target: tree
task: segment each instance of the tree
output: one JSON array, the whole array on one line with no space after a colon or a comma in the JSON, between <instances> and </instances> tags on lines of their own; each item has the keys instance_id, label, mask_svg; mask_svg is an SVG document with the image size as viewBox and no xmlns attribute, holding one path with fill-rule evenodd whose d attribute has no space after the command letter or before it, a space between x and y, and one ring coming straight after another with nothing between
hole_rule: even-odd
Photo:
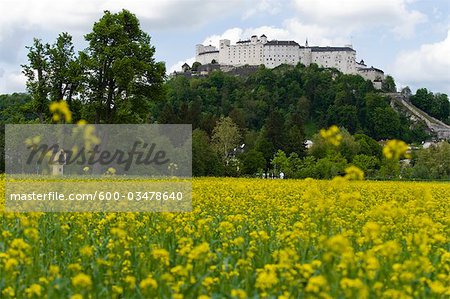
<instances>
[{"instance_id":1,"label":"tree","mask_svg":"<svg viewBox=\"0 0 450 299\"><path fill-rule=\"evenodd\" d=\"M83 82L83 68L75 54L71 36L67 33L61 33L54 44L43 44L40 40L35 39L33 45L28 48L28 60L29 64L23 66L23 72L27 78L27 87L28 91L32 97L32 103L31 108L33 112L37 114L40 122L45 122L48 112L48 104L53 101L66 100L71 107L72 100L76 95Z\"/></svg>"},{"instance_id":2,"label":"tree","mask_svg":"<svg viewBox=\"0 0 450 299\"><path fill-rule=\"evenodd\" d=\"M372 117L374 134L377 139L386 139L399 138L400 134L400 119L398 113L394 111L391 107L388 106L384 108L377 107L375 110Z\"/></svg>"},{"instance_id":3,"label":"tree","mask_svg":"<svg viewBox=\"0 0 450 299\"><path fill-rule=\"evenodd\" d=\"M333 145L328 142L319 134L313 135L313 144L309 151L311 155L318 159L339 155L350 161L352 160L354 156L358 153L360 149L359 144L355 140L353 136L345 129L341 128L340 132L342 139L340 143L337 147Z\"/></svg>"},{"instance_id":4,"label":"tree","mask_svg":"<svg viewBox=\"0 0 450 299\"><path fill-rule=\"evenodd\" d=\"M376 169L378 169L380 164L380 160L377 157L364 154L359 154L355 156L354 157L352 163L354 165L361 169L368 176L372 175L374 174Z\"/></svg>"},{"instance_id":5,"label":"tree","mask_svg":"<svg viewBox=\"0 0 450 299\"><path fill-rule=\"evenodd\" d=\"M203 131L199 129L195 129L192 134L192 174L195 176L208 176L210 175L219 176L223 174L223 167L221 162L216 152L212 149L208 135Z\"/></svg>"},{"instance_id":6,"label":"tree","mask_svg":"<svg viewBox=\"0 0 450 299\"><path fill-rule=\"evenodd\" d=\"M389 75L387 75L383 81L382 84L382 90L386 92L396 92L396 85L393 77Z\"/></svg>"},{"instance_id":7,"label":"tree","mask_svg":"<svg viewBox=\"0 0 450 299\"><path fill-rule=\"evenodd\" d=\"M105 11L103 17L94 24L92 32L84 37L89 44L80 57L87 69L87 78L85 99L87 103L86 116L96 123L136 123L145 122L149 115L150 102L161 99L163 95L162 85L165 74L165 65L161 62L154 62L155 49L150 43L150 37L140 27L139 21L135 15L126 10L120 12L115 14Z\"/></svg>"},{"instance_id":8,"label":"tree","mask_svg":"<svg viewBox=\"0 0 450 299\"><path fill-rule=\"evenodd\" d=\"M370 137L364 134L355 134L354 137L355 141L359 144L360 151L359 149L359 154L363 154L369 156L374 156L378 158L381 158L382 152L382 147L377 141Z\"/></svg>"},{"instance_id":9,"label":"tree","mask_svg":"<svg viewBox=\"0 0 450 299\"><path fill-rule=\"evenodd\" d=\"M72 41L72 36L67 33L61 33L58 37L55 43L51 46L47 45L48 51L50 72L49 76L50 94L50 101L59 101L63 99L67 101L70 105L73 98L79 90L79 88L82 84L84 70L74 51L74 47Z\"/></svg>"},{"instance_id":10,"label":"tree","mask_svg":"<svg viewBox=\"0 0 450 299\"><path fill-rule=\"evenodd\" d=\"M439 119L450 124L450 102L448 97L447 94L436 93L434 96L434 104L432 110L430 111L432 115L433 115Z\"/></svg>"},{"instance_id":11,"label":"tree","mask_svg":"<svg viewBox=\"0 0 450 299\"><path fill-rule=\"evenodd\" d=\"M332 156L328 156L317 161L316 165L315 165L318 177L324 179L330 179L336 176L343 174L345 169L348 165L346 159L339 154Z\"/></svg>"},{"instance_id":12,"label":"tree","mask_svg":"<svg viewBox=\"0 0 450 299\"><path fill-rule=\"evenodd\" d=\"M279 110L273 110L269 115L266 121L265 128L266 137L269 142L272 143L274 150L285 150L286 133L284 124L285 122L283 115Z\"/></svg>"},{"instance_id":13,"label":"tree","mask_svg":"<svg viewBox=\"0 0 450 299\"><path fill-rule=\"evenodd\" d=\"M241 138L238 127L232 120L230 117L221 117L217 123L213 130L212 141L214 146L221 157L226 160L232 150L236 148Z\"/></svg>"},{"instance_id":14,"label":"tree","mask_svg":"<svg viewBox=\"0 0 450 299\"><path fill-rule=\"evenodd\" d=\"M198 69L202 64L199 62L194 62L192 65L191 71L192 70L194 72L198 71Z\"/></svg>"},{"instance_id":15,"label":"tree","mask_svg":"<svg viewBox=\"0 0 450 299\"><path fill-rule=\"evenodd\" d=\"M285 153L281 150L278 150L274 157L271 161L271 163L274 168L276 174L280 173L281 172L285 172L285 173L290 171L289 166L289 160Z\"/></svg>"},{"instance_id":16,"label":"tree","mask_svg":"<svg viewBox=\"0 0 450 299\"><path fill-rule=\"evenodd\" d=\"M26 87L32 98L32 108L42 124L44 122L48 113L48 107L49 101L48 97L50 77L50 70L48 52L48 45L43 44L41 40L37 39L33 39L33 45L25 48L29 50L27 55L29 63L28 65L22 65L23 73L27 78Z\"/></svg>"},{"instance_id":17,"label":"tree","mask_svg":"<svg viewBox=\"0 0 450 299\"><path fill-rule=\"evenodd\" d=\"M432 111L431 110L433 102L433 93L428 91L426 88L421 88L417 90L415 95L411 96L411 100L412 104L413 104L426 112Z\"/></svg>"},{"instance_id":18,"label":"tree","mask_svg":"<svg viewBox=\"0 0 450 299\"><path fill-rule=\"evenodd\" d=\"M305 135L303 129L300 125L295 124L290 126L289 126L287 131L285 144L286 142L285 149L287 154L289 155L295 152L298 156L302 157L304 156L306 151L305 144Z\"/></svg>"},{"instance_id":19,"label":"tree","mask_svg":"<svg viewBox=\"0 0 450 299\"><path fill-rule=\"evenodd\" d=\"M413 170L413 175L418 178L429 179L450 179L450 143L444 141L435 145L434 145L427 149L418 150L416 159Z\"/></svg>"},{"instance_id":20,"label":"tree","mask_svg":"<svg viewBox=\"0 0 450 299\"><path fill-rule=\"evenodd\" d=\"M334 124L339 126L344 127L348 130L353 133L355 132L358 126L358 114L357 107L352 105L343 105L339 106L333 105L328 110L328 125L332 125Z\"/></svg>"},{"instance_id":21,"label":"tree","mask_svg":"<svg viewBox=\"0 0 450 299\"><path fill-rule=\"evenodd\" d=\"M411 90L409 86L404 87L401 91L401 94L407 98L411 98L410 97L412 94Z\"/></svg>"},{"instance_id":22,"label":"tree","mask_svg":"<svg viewBox=\"0 0 450 299\"><path fill-rule=\"evenodd\" d=\"M260 171L264 169L266 165L266 162L262 153L254 149L251 150L240 155L239 158L241 160L242 164L242 174L253 175Z\"/></svg>"}]
</instances>

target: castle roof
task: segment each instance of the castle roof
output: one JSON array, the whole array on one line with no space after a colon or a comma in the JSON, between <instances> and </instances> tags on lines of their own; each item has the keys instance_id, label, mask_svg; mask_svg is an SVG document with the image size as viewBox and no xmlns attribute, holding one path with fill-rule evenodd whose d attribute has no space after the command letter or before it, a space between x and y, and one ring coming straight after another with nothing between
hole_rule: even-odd
<instances>
[{"instance_id":1,"label":"castle roof","mask_svg":"<svg viewBox=\"0 0 450 299\"><path fill-rule=\"evenodd\" d=\"M270 40L272 41L268 41L265 45L288 45L299 46L299 44L297 42L293 41L284 41L274 40Z\"/></svg>"},{"instance_id":2,"label":"castle roof","mask_svg":"<svg viewBox=\"0 0 450 299\"><path fill-rule=\"evenodd\" d=\"M241 41L237 41L236 44L245 43L250 43L250 40L239 40Z\"/></svg>"},{"instance_id":3,"label":"castle roof","mask_svg":"<svg viewBox=\"0 0 450 299\"><path fill-rule=\"evenodd\" d=\"M349 51L356 52L355 50L349 47L322 47L314 46L312 47L308 47L310 48L312 52L325 52L342 51Z\"/></svg>"},{"instance_id":4,"label":"castle roof","mask_svg":"<svg viewBox=\"0 0 450 299\"><path fill-rule=\"evenodd\" d=\"M262 37L268 37L264 34L262 35L260 36Z\"/></svg>"},{"instance_id":5,"label":"castle roof","mask_svg":"<svg viewBox=\"0 0 450 299\"><path fill-rule=\"evenodd\" d=\"M384 73L381 69L375 68L372 66L369 68L359 68L360 71L373 71L381 73L385 74Z\"/></svg>"},{"instance_id":6,"label":"castle roof","mask_svg":"<svg viewBox=\"0 0 450 299\"><path fill-rule=\"evenodd\" d=\"M212 53L219 53L219 50L215 50L211 51L207 51L199 53L198 55L202 55Z\"/></svg>"}]
</instances>

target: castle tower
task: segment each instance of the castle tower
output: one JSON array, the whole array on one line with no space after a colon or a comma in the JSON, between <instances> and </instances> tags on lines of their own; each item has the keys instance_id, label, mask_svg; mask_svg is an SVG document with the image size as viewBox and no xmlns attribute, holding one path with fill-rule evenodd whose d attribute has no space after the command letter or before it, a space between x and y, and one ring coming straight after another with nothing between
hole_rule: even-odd
<instances>
[{"instance_id":1,"label":"castle tower","mask_svg":"<svg viewBox=\"0 0 450 299\"><path fill-rule=\"evenodd\" d=\"M260 39L262 41L260 42L264 44L267 43L267 39L266 35L262 34L264 35L261 35Z\"/></svg>"},{"instance_id":2,"label":"castle tower","mask_svg":"<svg viewBox=\"0 0 450 299\"><path fill-rule=\"evenodd\" d=\"M230 46L230 40L228 39L222 39L221 41L220 39L220 43L219 41L220 45L219 48L222 49L228 46Z\"/></svg>"},{"instance_id":3,"label":"castle tower","mask_svg":"<svg viewBox=\"0 0 450 299\"><path fill-rule=\"evenodd\" d=\"M204 48L203 44L197 44L196 47L196 55L199 55L200 53L204 52Z\"/></svg>"}]
</instances>

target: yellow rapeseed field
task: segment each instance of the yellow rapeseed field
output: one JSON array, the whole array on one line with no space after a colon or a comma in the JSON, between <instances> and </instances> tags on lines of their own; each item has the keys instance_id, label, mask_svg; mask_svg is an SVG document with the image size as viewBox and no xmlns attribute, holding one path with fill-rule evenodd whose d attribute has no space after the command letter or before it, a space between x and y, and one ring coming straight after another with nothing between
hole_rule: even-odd
<instances>
[{"instance_id":1,"label":"yellow rapeseed field","mask_svg":"<svg viewBox=\"0 0 450 299\"><path fill-rule=\"evenodd\" d=\"M0 298L280 298L445 298L450 296L450 183L381 182L353 181L338 177L331 181L205 178L193 180L193 213L0 213ZM3 179L0 188L4 194Z\"/></svg>"}]
</instances>

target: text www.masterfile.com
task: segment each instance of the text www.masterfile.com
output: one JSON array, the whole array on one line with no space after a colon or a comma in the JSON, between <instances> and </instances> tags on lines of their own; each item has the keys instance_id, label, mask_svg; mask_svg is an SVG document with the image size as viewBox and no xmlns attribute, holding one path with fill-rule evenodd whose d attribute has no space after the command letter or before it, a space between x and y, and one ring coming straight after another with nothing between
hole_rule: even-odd
<instances>
[{"instance_id":1,"label":"text www.masterfile.com","mask_svg":"<svg viewBox=\"0 0 450 299\"><path fill-rule=\"evenodd\" d=\"M135 191L131 192L105 191L96 191L92 193L70 193L66 194L62 192L52 192L40 193L35 192L27 193L11 193L9 197L9 201L63 201L67 200L74 201L94 201L98 200L103 201L108 201L113 200L117 201L121 200L138 201L150 201L154 200L159 201L178 200L182 200L184 196L184 192L180 191Z\"/></svg>"}]
</instances>

